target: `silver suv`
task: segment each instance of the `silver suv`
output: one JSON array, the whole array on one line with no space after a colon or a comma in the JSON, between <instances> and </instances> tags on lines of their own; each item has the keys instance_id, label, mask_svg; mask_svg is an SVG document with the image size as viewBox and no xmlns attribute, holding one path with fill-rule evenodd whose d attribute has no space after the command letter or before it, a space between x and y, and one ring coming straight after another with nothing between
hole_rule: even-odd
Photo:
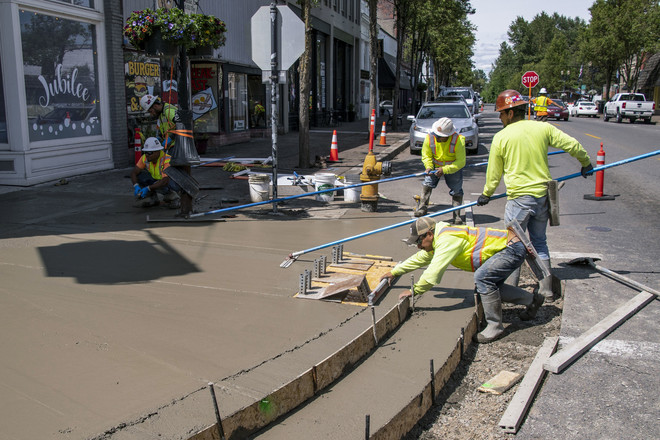
<instances>
[{"instance_id":1,"label":"silver suv","mask_svg":"<svg viewBox=\"0 0 660 440\"><path fill-rule=\"evenodd\" d=\"M480 109L479 104L479 100L474 91L471 87L447 87L441 91L441 96L462 96L465 100L470 110L471 114L478 114Z\"/></svg>"},{"instance_id":2,"label":"silver suv","mask_svg":"<svg viewBox=\"0 0 660 440\"><path fill-rule=\"evenodd\" d=\"M415 153L421 151L423 143L427 134L429 133L434 122L443 117L447 117L451 119L457 132L465 137L465 141L466 152L475 153L478 149L478 145L479 129L475 118L470 112L464 100L450 97L441 98L437 101L424 103L420 109L416 117L410 115L406 118L412 122L410 129L410 152Z\"/></svg>"}]
</instances>

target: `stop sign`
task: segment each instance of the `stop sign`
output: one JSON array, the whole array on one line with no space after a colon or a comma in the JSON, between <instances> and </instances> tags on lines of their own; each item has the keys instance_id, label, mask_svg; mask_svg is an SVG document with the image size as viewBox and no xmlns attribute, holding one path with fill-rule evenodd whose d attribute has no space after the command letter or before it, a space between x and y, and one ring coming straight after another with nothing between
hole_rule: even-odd
<instances>
[{"instance_id":1,"label":"stop sign","mask_svg":"<svg viewBox=\"0 0 660 440\"><path fill-rule=\"evenodd\" d=\"M539 77L537 73L533 71L528 71L523 74L522 78L522 82L523 86L530 88L531 88L535 87L538 83L539 81Z\"/></svg>"}]
</instances>

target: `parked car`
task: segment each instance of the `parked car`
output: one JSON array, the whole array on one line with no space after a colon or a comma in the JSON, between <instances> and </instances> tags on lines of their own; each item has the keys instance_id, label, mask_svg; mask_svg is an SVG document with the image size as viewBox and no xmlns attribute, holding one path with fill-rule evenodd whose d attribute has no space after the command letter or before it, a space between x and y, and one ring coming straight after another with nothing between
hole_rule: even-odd
<instances>
[{"instance_id":1,"label":"parked car","mask_svg":"<svg viewBox=\"0 0 660 440\"><path fill-rule=\"evenodd\" d=\"M479 129L476 120L462 99L444 99L441 97L436 101L424 103L416 116L409 115L407 119L412 122L410 129L410 153L421 152L422 146L427 134L429 133L434 122L443 117L447 117L451 119L457 132L465 137L465 141L466 152L472 153L478 151L478 145Z\"/></svg>"},{"instance_id":2,"label":"parked car","mask_svg":"<svg viewBox=\"0 0 660 440\"><path fill-rule=\"evenodd\" d=\"M611 118L615 118L619 124L624 118L628 118L632 124L637 119L643 119L645 123L651 123L651 119L655 109L655 102L646 100L644 95L640 93L617 93L605 105L603 110L604 120L606 122Z\"/></svg>"},{"instance_id":3,"label":"parked car","mask_svg":"<svg viewBox=\"0 0 660 440\"><path fill-rule=\"evenodd\" d=\"M379 106L380 110L380 115L384 115L387 111L391 116L393 112L393 101L389 100L385 100L380 102Z\"/></svg>"},{"instance_id":4,"label":"parked car","mask_svg":"<svg viewBox=\"0 0 660 440\"><path fill-rule=\"evenodd\" d=\"M480 108L476 94L471 87L446 87L441 92L441 96L462 96L465 100L469 109L471 114L475 114L479 113Z\"/></svg>"},{"instance_id":5,"label":"parked car","mask_svg":"<svg viewBox=\"0 0 660 440\"><path fill-rule=\"evenodd\" d=\"M569 119L569 113L568 109L564 103L564 102L558 99L552 98L550 99L557 105L551 104L547 106L548 119L552 118L557 120L561 120L568 121Z\"/></svg>"},{"instance_id":6,"label":"parked car","mask_svg":"<svg viewBox=\"0 0 660 440\"><path fill-rule=\"evenodd\" d=\"M578 100L570 109L570 115L577 117L581 116L598 117L598 110L596 104L590 101L582 100Z\"/></svg>"}]
</instances>

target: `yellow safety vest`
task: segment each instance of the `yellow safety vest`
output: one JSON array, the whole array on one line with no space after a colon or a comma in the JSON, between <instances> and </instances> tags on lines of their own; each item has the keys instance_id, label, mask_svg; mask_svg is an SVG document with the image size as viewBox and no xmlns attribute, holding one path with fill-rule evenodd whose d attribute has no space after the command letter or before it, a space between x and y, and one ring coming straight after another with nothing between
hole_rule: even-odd
<instances>
[{"instance_id":1,"label":"yellow safety vest","mask_svg":"<svg viewBox=\"0 0 660 440\"><path fill-rule=\"evenodd\" d=\"M486 260L507 246L507 230L496 229L481 227L476 228L465 226L449 226L441 229L436 236L437 237L447 234L467 240L470 244L469 249L464 253L456 257L451 264L460 269L473 272L477 270Z\"/></svg>"},{"instance_id":2,"label":"yellow safety vest","mask_svg":"<svg viewBox=\"0 0 660 440\"><path fill-rule=\"evenodd\" d=\"M436 148L435 135L431 134L428 135L430 139L429 143L432 153L432 160L435 165L441 167L453 163L456 159L455 147L458 140L458 134L454 133L451 138L448 153L447 160L443 161L439 160L437 155ZM441 156L443 152L441 149Z\"/></svg>"},{"instance_id":3,"label":"yellow safety vest","mask_svg":"<svg viewBox=\"0 0 660 440\"><path fill-rule=\"evenodd\" d=\"M142 155L138 164L138 168L146 169L152 177L156 180L160 180L163 178L164 170L170 166L171 156L167 154L163 151L161 151L157 162L155 163L148 161L146 155Z\"/></svg>"},{"instance_id":4,"label":"yellow safety vest","mask_svg":"<svg viewBox=\"0 0 660 440\"><path fill-rule=\"evenodd\" d=\"M547 112L547 110L548 98L544 96L540 96L535 99L535 104L534 111L538 112L539 111L543 112Z\"/></svg>"}]
</instances>

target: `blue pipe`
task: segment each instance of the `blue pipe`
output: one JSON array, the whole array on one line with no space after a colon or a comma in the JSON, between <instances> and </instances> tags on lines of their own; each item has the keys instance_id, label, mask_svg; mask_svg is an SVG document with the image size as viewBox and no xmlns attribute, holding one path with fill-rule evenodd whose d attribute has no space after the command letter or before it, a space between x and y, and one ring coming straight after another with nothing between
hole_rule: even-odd
<instances>
[{"instance_id":1,"label":"blue pipe","mask_svg":"<svg viewBox=\"0 0 660 440\"><path fill-rule=\"evenodd\" d=\"M346 238L321 245L301 251L293 252L288 258L296 258L301 255L328 247L368 236L377 233L382 232L402 226L410 224L418 219L412 219L398 223ZM643 159L660 154L660 149L643 155L633 157L609 164L594 168L593 172L601 171L610 168L626 164L635 161ZM469 207L477 204L477 201L450 208L434 213L426 215L428 217L433 217ZM563 181L582 176L580 172L558 178L557 181ZM492 196L489 200L493 200L505 197L507 193L503 193Z\"/></svg>"},{"instance_id":2,"label":"blue pipe","mask_svg":"<svg viewBox=\"0 0 660 440\"><path fill-rule=\"evenodd\" d=\"M204 212L190 215L189 218L194 218L209 215L223 213L240 209L276 203L280 202L319 194L344 190L369 185L377 184L394 181L415 177L420 177L425 175L425 171L417 173L389 178L346 186L332 188L290 196L242 205ZM465 167L474 167L486 165L489 162L482 162L468 165ZM564 153L564 151L549 152L548 155L551 155ZM297 177L297 172L293 174Z\"/></svg>"}]
</instances>

